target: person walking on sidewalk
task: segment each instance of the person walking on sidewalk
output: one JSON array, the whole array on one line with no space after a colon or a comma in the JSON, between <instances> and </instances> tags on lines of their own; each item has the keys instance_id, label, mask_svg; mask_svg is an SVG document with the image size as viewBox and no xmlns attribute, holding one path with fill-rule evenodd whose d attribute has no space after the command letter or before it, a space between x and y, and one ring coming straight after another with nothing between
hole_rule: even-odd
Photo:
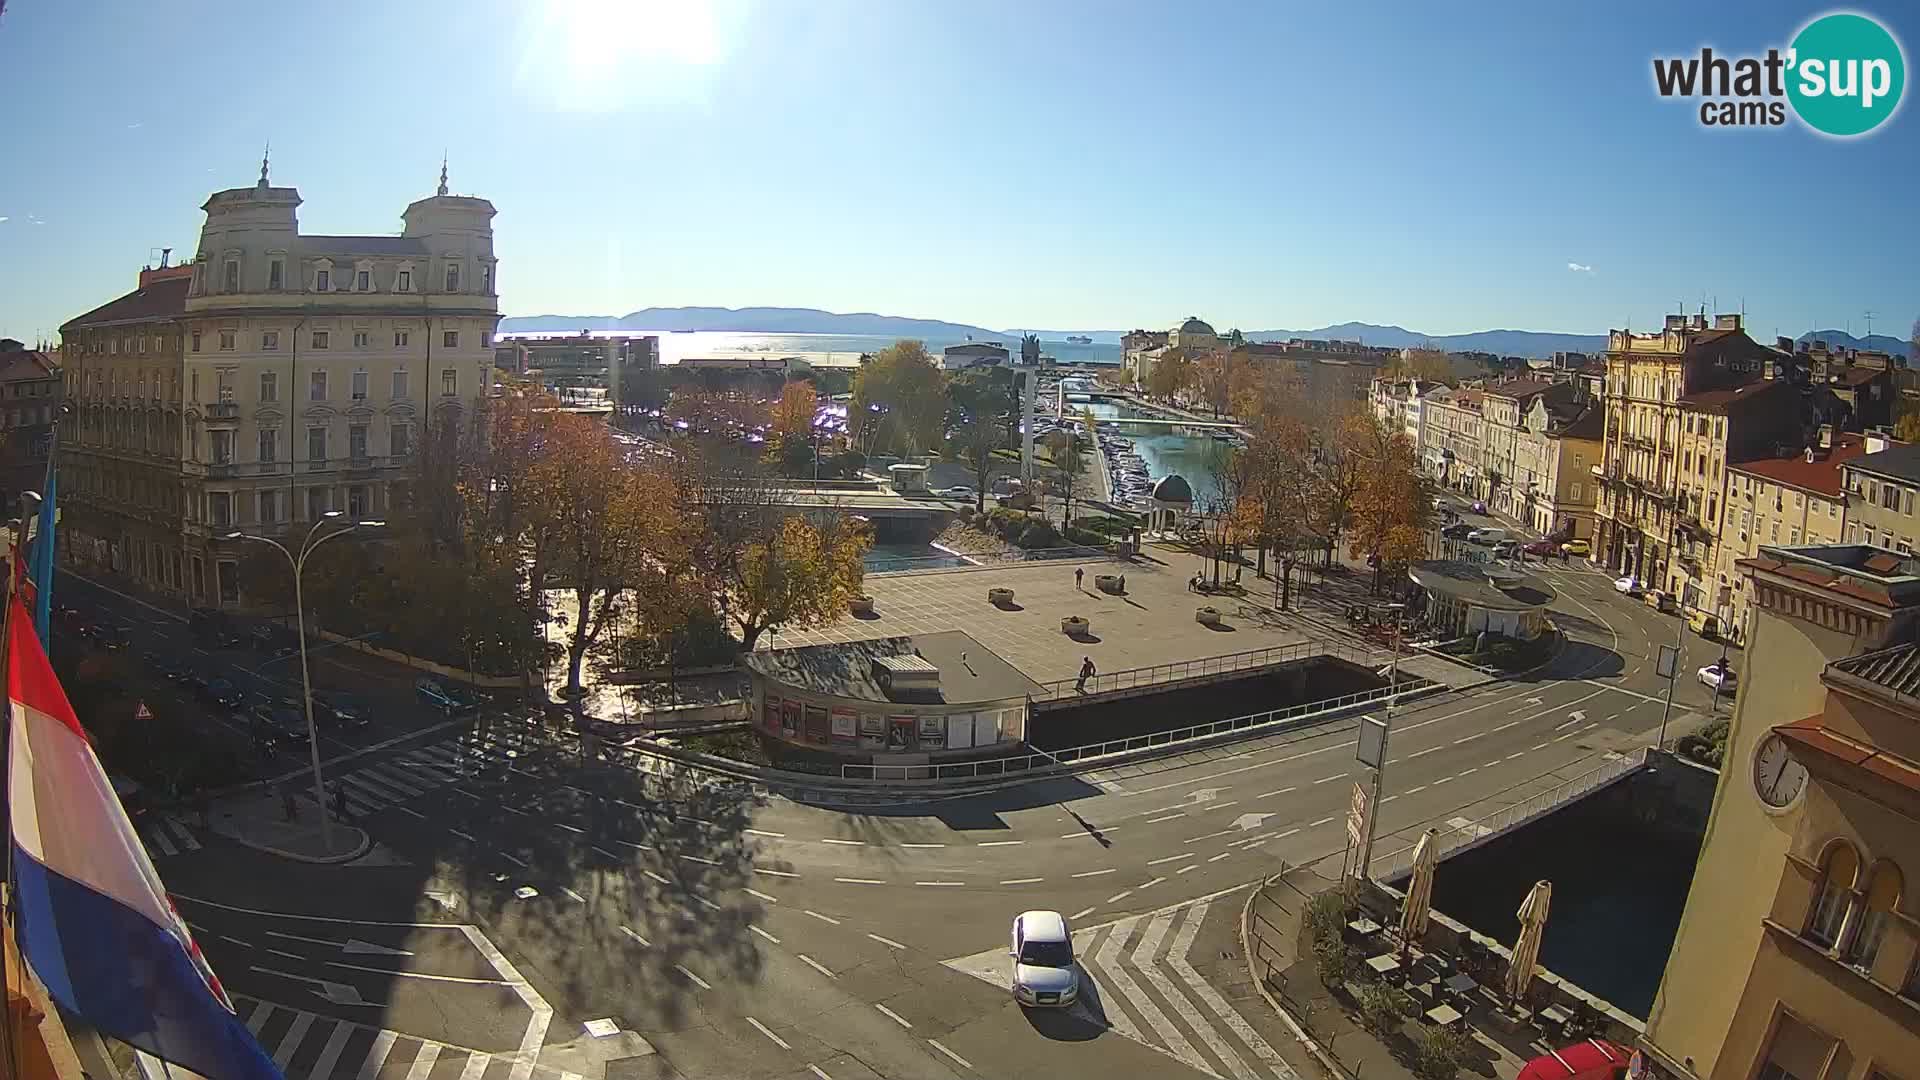
<instances>
[{"instance_id":1,"label":"person walking on sidewalk","mask_svg":"<svg viewBox=\"0 0 1920 1080\"><path fill-rule=\"evenodd\" d=\"M1083 662L1080 668L1076 684L1076 692L1084 693L1087 680L1097 673L1095 665L1090 657L1083 657Z\"/></svg>"},{"instance_id":2,"label":"person walking on sidewalk","mask_svg":"<svg viewBox=\"0 0 1920 1080\"><path fill-rule=\"evenodd\" d=\"M337 819L343 823L350 823L351 817L344 785L337 781L331 785L331 793L334 812Z\"/></svg>"},{"instance_id":3,"label":"person walking on sidewalk","mask_svg":"<svg viewBox=\"0 0 1920 1080\"><path fill-rule=\"evenodd\" d=\"M291 788L283 786L281 790L284 816L286 821L291 822L298 819L298 811L296 802Z\"/></svg>"},{"instance_id":4,"label":"person walking on sidewalk","mask_svg":"<svg viewBox=\"0 0 1920 1080\"><path fill-rule=\"evenodd\" d=\"M1084 591L1083 586L1084 568L1076 567L1074 574L1077 591Z\"/></svg>"}]
</instances>

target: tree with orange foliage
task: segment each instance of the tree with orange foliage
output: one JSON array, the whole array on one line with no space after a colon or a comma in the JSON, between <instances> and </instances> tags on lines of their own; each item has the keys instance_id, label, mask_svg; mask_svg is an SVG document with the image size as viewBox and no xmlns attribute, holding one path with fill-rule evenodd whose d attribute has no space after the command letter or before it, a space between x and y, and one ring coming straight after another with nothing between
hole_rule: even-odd
<instances>
[{"instance_id":1,"label":"tree with orange foliage","mask_svg":"<svg viewBox=\"0 0 1920 1080\"><path fill-rule=\"evenodd\" d=\"M770 414L769 437L778 439L809 438L812 433L818 409L818 394L812 383L803 379L795 379L784 383L779 397L773 404Z\"/></svg>"},{"instance_id":2,"label":"tree with orange foliage","mask_svg":"<svg viewBox=\"0 0 1920 1080\"><path fill-rule=\"evenodd\" d=\"M1417 467L1417 450L1401 431L1388 428L1370 415L1363 414L1349 419L1343 428L1344 452L1357 462L1359 479L1351 501L1350 552L1354 558L1365 553L1374 571L1373 591L1378 592L1383 573L1402 569L1424 553L1425 528L1430 510L1429 495Z\"/></svg>"},{"instance_id":3,"label":"tree with orange foliage","mask_svg":"<svg viewBox=\"0 0 1920 1080\"><path fill-rule=\"evenodd\" d=\"M1211 408L1215 420L1231 408L1236 370L1248 365L1234 359L1231 353L1224 350L1215 350L1202 355L1194 365L1194 376L1202 401Z\"/></svg>"}]
</instances>

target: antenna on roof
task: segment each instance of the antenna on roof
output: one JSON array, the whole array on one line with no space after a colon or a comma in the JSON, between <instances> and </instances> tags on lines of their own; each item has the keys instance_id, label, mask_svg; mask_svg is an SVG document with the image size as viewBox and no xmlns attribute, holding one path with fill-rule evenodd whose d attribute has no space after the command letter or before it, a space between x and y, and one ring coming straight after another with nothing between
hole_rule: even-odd
<instances>
[{"instance_id":1,"label":"antenna on roof","mask_svg":"<svg viewBox=\"0 0 1920 1080\"><path fill-rule=\"evenodd\" d=\"M262 189L268 188L269 184L270 139L265 145L261 166L261 170L258 185Z\"/></svg>"},{"instance_id":2,"label":"antenna on roof","mask_svg":"<svg viewBox=\"0 0 1920 1080\"><path fill-rule=\"evenodd\" d=\"M1864 312L1864 316L1866 323L1866 336L1869 340L1872 336L1871 325L1875 312L1870 309Z\"/></svg>"},{"instance_id":3,"label":"antenna on roof","mask_svg":"<svg viewBox=\"0 0 1920 1080\"><path fill-rule=\"evenodd\" d=\"M440 196L445 196L449 194L448 183L447 152L443 148L443 159L442 168L440 172L438 188L436 194Z\"/></svg>"}]
</instances>

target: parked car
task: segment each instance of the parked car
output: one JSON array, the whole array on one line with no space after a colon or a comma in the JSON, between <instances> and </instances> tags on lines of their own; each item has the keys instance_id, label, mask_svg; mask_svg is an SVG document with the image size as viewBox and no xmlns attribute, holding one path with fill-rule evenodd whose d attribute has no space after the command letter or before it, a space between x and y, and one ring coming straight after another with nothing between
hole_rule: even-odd
<instances>
[{"instance_id":1,"label":"parked car","mask_svg":"<svg viewBox=\"0 0 1920 1080\"><path fill-rule=\"evenodd\" d=\"M973 488L962 485L955 485L936 490L934 494L945 498L966 500L974 498L976 492Z\"/></svg>"},{"instance_id":2,"label":"parked car","mask_svg":"<svg viewBox=\"0 0 1920 1080\"><path fill-rule=\"evenodd\" d=\"M1010 955L1012 963L1011 985L1014 999L1024 1006L1066 1007L1075 1003L1079 989L1079 976L1066 919L1056 911L1032 910L1019 914L1013 922Z\"/></svg>"},{"instance_id":3,"label":"parked car","mask_svg":"<svg viewBox=\"0 0 1920 1080\"><path fill-rule=\"evenodd\" d=\"M108 774L108 779L124 811L129 818L137 820L151 809L151 800L146 789L135 780L118 774Z\"/></svg>"},{"instance_id":4,"label":"parked car","mask_svg":"<svg viewBox=\"0 0 1920 1080\"><path fill-rule=\"evenodd\" d=\"M1701 684L1714 688L1718 692L1733 693L1737 688L1737 673L1722 661L1717 661L1698 669L1697 676Z\"/></svg>"},{"instance_id":5,"label":"parked car","mask_svg":"<svg viewBox=\"0 0 1920 1080\"><path fill-rule=\"evenodd\" d=\"M1464 539L1473 531L1472 527L1461 521L1444 526L1441 531L1442 536L1449 539Z\"/></svg>"},{"instance_id":6,"label":"parked car","mask_svg":"<svg viewBox=\"0 0 1920 1080\"><path fill-rule=\"evenodd\" d=\"M1613 585L1616 591L1624 595L1635 595L1640 591L1638 583L1634 577L1630 575L1615 579Z\"/></svg>"},{"instance_id":7,"label":"parked car","mask_svg":"<svg viewBox=\"0 0 1920 1080\"><path fill-rule=\"evenodd\" d=\"M1523 549L1527 554L1539 556L1550 556L1559 552L1559 546L1549 540L1542 539L1527 543Z\"/></svg>"},{"instance_id":8,"label":"parked car","mask_svg":"<svg viewBox=\"0 0 1920 1080\"><path fill-rule=\"evenodd\" d=\"M1569 556L1576 557L1587 557L1591 555L1591 546L1589 541L1585 539L1575 538L1560 544L1560 550Z\"/></svg>"},{"instance_id":9,"label":"parked car","mask_svg":"<svg viewBox=\"0 0 1920 1080\"><path fill-rule=\"evenodd\" d=\"M275 738L297 746L305 746L309 740L309 732L304 717L296 710L281 706L261 703L254 705L247 715L251 726L257 731L269 733Z\"/></svg>"},{"instance_id":10,"label":"parked car","mask_svg":"<svg viewBox=\"0 0 1920 1080\"><path fill-rule=\"evenodd\" d=\"M332 691L315 691L312 696L316 717L325 719L330 725L343 728L359 728L367 726L371 720L371 711L363 700L350 695Z\"/></svg>"},{"instance_id":11,"label":"parked car","mask_svg":"<svg viewBox=\"0 0 1920 1080\"><path fill-rule=\"evenodd\" d=\"M473 711L478 708L479 702L475 696L464 690L430 676L422 676L415 681L415 691L423 701L448 713Z\"/></svg>"},{"instance_id":12,"label":"parked car","mask_svg":"<svg viewBox=\"0 0 1920 1080\"><path fill-rule=\"evenodd\" d=\"M1466 535L1467 542L1487 546L1495 546L1508 539L1508 534L1505 529L1494 527L1475 528Z\"/></svg>"},{"instance_id":13,"label":"parked car","mask_svg":"<svg viewBox=\"0 0 1920 1080\"><path fill-rule=\"evenodd\" d=\"M1472 512L1479 515L1487 515L1487 507L1485 502L1477 500L1472 503L1471 508Z\"/></svg>"}]
</instances>

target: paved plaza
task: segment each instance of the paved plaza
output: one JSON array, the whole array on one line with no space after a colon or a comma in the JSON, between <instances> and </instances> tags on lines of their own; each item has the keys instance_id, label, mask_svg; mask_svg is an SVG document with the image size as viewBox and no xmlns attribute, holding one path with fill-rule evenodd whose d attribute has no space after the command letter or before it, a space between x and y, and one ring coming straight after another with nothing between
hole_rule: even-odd
<instances>
[{"instance_id":1,"label":"paved plaza","mask_svg":"<svg viewBox=\"0 0 1920 1080\"><path fill-rule=\"evenodd\" d=\"M869 575L864 588L876 601L874 618L848 617L819 630L783 632L763 637L760 646L776 648L950 630L964 630L1038 682L1075 677L1083 657L1091 657L1100 671L1112 672L1328 637L1323 623L1292 612L1276 617L1257 590L1250 597L1203 597L1188 591L1187 584L1198 565L1192 556L1151 548L1147 557L1134 561L1112 560L1030 563L936 572ZM1091 620L1091 634L1078 641L1061 633L1060 619L1075 614ZM1195 621L1195 608L1210 603L1225 614L1225 628L1211 629ZM1112 595L1095 589L1095 575L1125 574L1126 595ZM987 601L988 588L1013 588L1015 604L1003 609ZM1082 587L1076 590L1074 569L1085 570Z\"/></svg>"}]
</instances>

